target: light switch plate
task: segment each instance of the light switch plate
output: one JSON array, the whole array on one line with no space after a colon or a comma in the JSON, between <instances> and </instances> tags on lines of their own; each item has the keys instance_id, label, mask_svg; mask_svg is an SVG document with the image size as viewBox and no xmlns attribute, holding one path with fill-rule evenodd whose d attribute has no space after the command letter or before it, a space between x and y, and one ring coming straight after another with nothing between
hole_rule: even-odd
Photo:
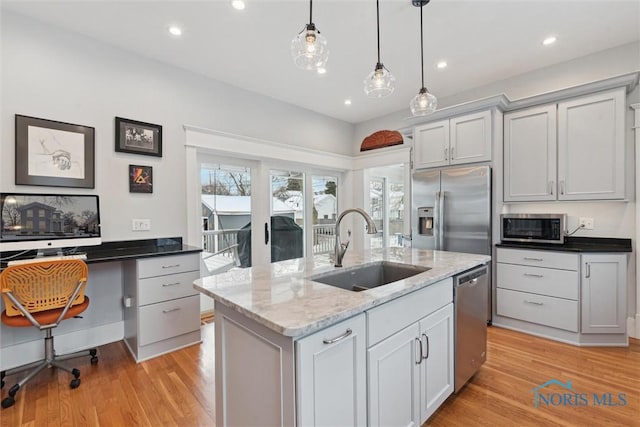
<instances>
[{"instance_id":1,"label":"light switch plate","mask_svg":"<svg viewBox=\"0 0 640 427\"><path fill-rule=\"evenodd\" d=\"M151 230L151 226L150 219L132 219L132 231L147 231Z\"/></svg>"}]
</instances>

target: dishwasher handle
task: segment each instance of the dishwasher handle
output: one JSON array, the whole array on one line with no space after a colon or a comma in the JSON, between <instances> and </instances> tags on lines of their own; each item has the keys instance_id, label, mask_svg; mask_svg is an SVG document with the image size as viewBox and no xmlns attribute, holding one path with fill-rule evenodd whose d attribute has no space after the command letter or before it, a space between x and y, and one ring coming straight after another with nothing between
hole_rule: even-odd
<instances>
[{"instance_id":1,"label":"dishwasher handle","mask_svg":"<svg viewBox=\"0 0 640 427\"><path fill-rule=\"evenodd\" d=\"M471 287L476 285L481 277L488 275L488 269L486 265L481 267L464 274L458 277L456 283L456 287Z\"/></svg>"}]
</instances>

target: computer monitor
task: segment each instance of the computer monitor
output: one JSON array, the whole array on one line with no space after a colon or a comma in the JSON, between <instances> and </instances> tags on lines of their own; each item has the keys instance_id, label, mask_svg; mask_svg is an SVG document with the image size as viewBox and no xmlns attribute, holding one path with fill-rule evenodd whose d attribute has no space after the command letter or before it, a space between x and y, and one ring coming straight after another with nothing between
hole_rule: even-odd
<instances>
[{"instance_id":1,"label":"computer monitor","mask_svg":"<svg viewBox=\"0 0 640 427\"><path fill-rule=\"evenodd\" d=\"M101 236L99 206L99 199L97 195L43 194L33 194L1 192L0 197L1 222L0 227L0 252L14 251L37 250L39 255L48 252L57 252L62 248L97 245L101 244Z\"/></svg>"}]
</instances>

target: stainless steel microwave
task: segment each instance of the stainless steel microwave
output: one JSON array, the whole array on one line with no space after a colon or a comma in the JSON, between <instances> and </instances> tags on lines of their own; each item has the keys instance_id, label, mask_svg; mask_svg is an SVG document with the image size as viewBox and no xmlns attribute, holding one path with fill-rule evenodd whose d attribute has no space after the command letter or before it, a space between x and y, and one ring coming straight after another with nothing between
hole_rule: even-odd
<instances>
[{"instance_id":1,"label":"stainless steel microwave","mask_svg":"<svg viewBox=\"0 0 640 427\"><path fill-rule=\"evenodd\" d=\"M501 242L531 242L540 243L563 244L565 235L567 214L501 214Z\"/></svg>"}]
</instances>

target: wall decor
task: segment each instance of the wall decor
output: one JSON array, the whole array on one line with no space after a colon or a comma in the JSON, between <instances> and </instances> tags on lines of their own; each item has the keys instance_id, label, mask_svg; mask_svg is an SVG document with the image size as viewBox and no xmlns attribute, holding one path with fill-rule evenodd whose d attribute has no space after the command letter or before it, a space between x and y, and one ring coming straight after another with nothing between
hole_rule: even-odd
<instances>
[{"instance_id":1,"label":"wall decor","mask_svg":"<svg viewBox=\"0 0 640 427\"><path fill-rule=\"evenodd\" d=\"M115 117L115 152L121 152L153 156L162 157L162 126L118 117Z\"/></svg>"},{"instance_id":2,"label":"wall decor","mask_svg":"<svg viewBox=\"0 0 640 427\"><path fill-rule=\"evenodd\" d=\"M27 185L65 187L94 188L94 157L95 129L92 127L55 121L15 114L15 185Z\"/></svg>"},{"instance_id":3,"label":"wall decor","mask_svg":"<svg viewBox=\"0 0 640 427\"><path fill-rule=\"evenodd\" d=\"M129 165L129 193L153 193L152 166Z\"/></svg>"},{"instance_id":4,"label":"wall decor","mask_svg":"<svg viewBox=\"0 0 640 427\"><path fill-rule=\"evenodd\" d=\"M361 152L375 149L387 147L396 145L403 144L403 137L398 131L384 130L380 130L382 131L377 131L363 139L360 150Z\"/></svg>"}]
</instances>

